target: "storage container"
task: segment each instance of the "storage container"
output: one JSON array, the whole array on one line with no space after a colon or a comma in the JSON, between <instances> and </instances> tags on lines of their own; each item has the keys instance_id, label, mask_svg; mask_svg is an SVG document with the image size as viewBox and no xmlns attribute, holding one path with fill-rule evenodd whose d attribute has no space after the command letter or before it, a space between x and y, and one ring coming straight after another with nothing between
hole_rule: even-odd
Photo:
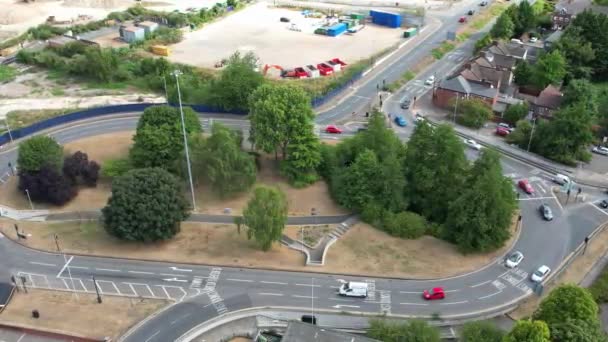
<instances>
[{"instance_id":1,"label":"storage container","mask_svg":"<svg viewBox=\"0 0 608 342\"><path fill-rule=\"evenodd\" d=\"M339 23L337 24L332 26L328 28L327 29L327 35L333 37L334 37L338 36L344 33L347 29L347 25L344 23Z\"/></svg>"},{"instance_id":2,"label":"storage container","mask_svg":"<svg viewBox=\"0 0 608 342\"><path fill-rule=\"evenodd\" d=\"M408 38L413 36L417 34L417 28L413 27L411 28L409 28L404 31L403 36L404 38Z\"/></svg>"},{"instance_id":3,"label":"storage container","mask_svg":"<svg viewBox=\"0 0 608 342\"><path fill-rule=\"evenodd\" d=\"M400 14L388 12L372 10L369 15L372 17L372 22L378 25L390 27L395 28L401 27L402 19Z\"/></svg>"}]
</instances>

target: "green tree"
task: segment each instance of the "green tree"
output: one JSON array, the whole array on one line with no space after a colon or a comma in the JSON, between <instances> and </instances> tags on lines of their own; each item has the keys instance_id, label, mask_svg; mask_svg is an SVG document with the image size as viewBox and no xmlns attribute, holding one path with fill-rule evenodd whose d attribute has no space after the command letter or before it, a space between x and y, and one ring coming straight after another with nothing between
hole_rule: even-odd
<instances>
[{"instance_id":1,"label":"green tree","mask_svg":"<svg viewBox=\"0 0 608 342\"><path fill-rule=\"evenodd\" d=\"M510 105L504 113L503 119L509 123L514 124L523 119L528 115L529 109L527 102L523 102L518 104Z\"/></svg>"},{"instance_id":2,"label":"green tree","mask_svg":"<svg viewBox=\"0 0 608 342\"><path fill-rule=\"evenodd\" d=\"M590 42L586 41L583 36L581 27L570 25L555 45L555 49L560 51L564 56L567 62L567 79L590 78L594 71L593 66L595 63L595 51Z\"/></svg>"},{"instance_id":3,"label":"green tree","mask_svg":"<svg viewBox=\"0 0 608 342\"><path fill-rule=\"evenodd\" d=\"M482 100L475 98L469 99L462 99L458 101L454 101L453 105L457 107L458 114L457 121L461 124L470 127L480 129L492 116L492 109L487 103Z\"/></svg>"},{"instance_id":4,"label":"green tree","mask_svg":"<svg viewBox=\"0 0 608 342\"><path fill-rule=\"evenodd\" d=\"M550 332L548 327L546 323L542 321L522 320L518 320L512 330L504 337L504 342L550 342Z\"/></svg>"},{"instance_id":5,"label":"green tree","mask_svg":"<svg viewBox=\"0 0 608 342\"><path fill-rule=\"evenodd\" d=\"M244 224L248 227L248 239L254 238L262 250L267 251L272 247L272 243L281 239L283 229L287 221L287 201L285 195L280 189L271 187L260 186L255 188L253 196L248 203L243 213Z\"/></svg>"},{"instance_id":6,"label":"green tree","mask_svg":"<svg viewBox=\"0 0 608 342\"><path fill-rule=\"evenodd\" d=\"M505 334L503 331L490 321L472 321L464 324L460 333L460 342L502 342Z\"/></svg>"},{"instance_id":7,"label":"green tree","mask_svg":"<svg viewBox=\"0 0 608 342\"><path fill-rule=\"evenodd\" d=\"M366 334L370 337L385 342L399 342L403 341L414 342L438 342L441 340L439 330L435 327L430 326L426 321L418 320L411 320L405 323L386 322L386 321L375 319L370 321L370 328Z\"/></svg>"},{"instance_id":8,"label":"green tree","mask_svg":"<svg viewBox=\"0 0 608 342\"><path fill-rule=\"evenodd\" d=\"M543 55L539 57L534 67L533 79L532 80L534 85L540 89L543 89L550 84L559 84L563 79L566 74L566 60L558 50L554 50L551 52Z\"/></svg>"},{"instance_id":9,"label":"green tree","mask_svg":"<svg viewBox=\"0 0 608 342\"><path fill-rule=\"evenodd\" d=\"M182 192L182 188L178 179L161 168L133 169L114 180L112 186L112 193L107 204L102 210L104 225L105 229L112 235L124 240L149 242L169 239L179 232L181 223L188 215L187 205Z\"/></svg>"},{"instance_id":10,"label":"green tree","mask_svg":"<svg viewBox=\"0 0 608 342\"><path fill-rule=\"evenodd\" d=\"M476 41L474 49L475 54L476 54L486 47L490 45L492 42L492 36L489 34L485 34L482 38L477 41Z\"/></svg>"},{"instance_id":11,"label":"green tree","mask_svg":"<svg viewBox=\"0 0 608 342\"><path fill-rule=\"evenodd\" d=\"M287 158L282 164L282 171L287 177L291 184L297 187L302 187L313 183L319 179L316 170L321 162L320 141L313 131L313 125L309 123L310 128L301 134L296 136L291 139L287 147Z\"/></svg>"},{"instance_id":12,"label":"green tree","mask_svg":"<svg viewBox=\"0 0 608 342\"><path fill-rule=\"evenodd\" d=\"M249 107L249 97L256 89L264 83L263 75L260 72L256 71L258 60L254 54L250 52L244 55L236 51L228 60L227 65L221 74L218 80L213 83L211 88L213 91L210 101L214 104L226 110L247 110Z\"/></svg>"},{"instance_id":13,"label":"green tree","mask_svg":"<svg viewBox=\"0 0 608 342\"><path fill-rule=\"evenodd\" d=\"M518 26L516 30L516 34L520 35L535 27L537 19L536 15L532 6L527 0L519 2L517 13L518 13Z\"/></svg>"},{"instance_id":14,"label":"green tree","mask_svg":"<svg viewBox=\"0 0 608 342\"><path fill-rule=\"evenodd\" d=\"M36 172L41 170L44 166L48 166L57 171L61 170L63 162L63 147L57 143L55 139L51 137L43 135L37 135L26 140L19 145L17 162L20 171Z\"/></svg>"},{"instance_id":15,"label":"green tree","mask_svg":"<svg viewBox=\"0 0 608 342\"><path fill-rule=\"evenodd\" d=\"M175 170L179 168L177 163L183 156L184 144L179 109L166 106L154 106L146 109L140 119L134 138L134 143L130 151L129 156L132 162L135 167L160 167L170 170ZM196 113L189 108L184 108L184 120L186 124L186 134L189 136L197 134L201 132L201 127Z\"/></svg>"},{"instance_id":16,"label":"green tree","mask_svg":"<svg viewBox=\"0 0 608 342\"><path fill-rule=\"evenodd\" d=\"M516 129L510 134L506 138L508 143L518 145L520 148L527 149L528 145L530 141L530 136L532 132L532 124L527 120L521 120L516 123ZM533 139L533 143L538 139Z\"/></svg>"},{"instance_id":17,"label":"green tree","mask_svg":"<svg viewBox=\"0 0 608 342\"><path fill-rule=\"evenodd\" d=\"M435 128L424 122L417 126L408 143L405 161L405 172L407 188L407 193L410 199L412 210L424 216L430 221L443 224L447 216L447 204L455 200L462 190L468 165L464 152L464 146L461 139L456 136L452 128L446 125L441 125Z\"/></svg>"},{"instance_id":18,"label":"green tree","mask_svg":"<svg viewBox=\"0 0 608 342\"><path fill-rule=\"evenodd\" d=\"M537 320L541 320L545 322L550 326L561 323L568 320L578 320L586 322L595 322L599 323L598 313L599 309L592 296L588 290L572 284L566 284L558 287L551 291L547 297L543 300L532 317Z\"/></svg>"},{"instance_id":19,"label":"green tree","mask_svg":"<svg viewBox=\"0 0 608 342\"><path fill-rule=\"evenodd\" d=\"M602 13L597 13L588 9L577 14L571 22L566 31L566 35L573 30L578 29L577 35L581 38L578 41L591 44L595 57L589 65L593 70L594 76L605 81L608 77L608 36L599 33L608 32L608 17Z\"/></svg>"},{"instance_id":20,"label":"green tree","mask_svg":"<svg viewBox=\"0 0 608 342\"><path fill-rule=\"evenodd\" d=\"M503 39L508 39L512 37L514 33L515 26L510 16L504 11L498 18L492 28L490 34L492 38Z\"/></svg>"},{"instance_id":21,"label":"green tree","mask_svg":"<svg viewBox=\"0 0 608 342\"><path fill-rule=\"evenodd\" d=\"M288 157L288 146L296 136L308 134L311 130L312 121L314 115L307 94L301 88L286 84L264 84L258 88L251 94L250 109L250 136L256 147L267 153L282 151L283 158Z\"/></svg>"},{"instance_id":22,"label":"green tree","mask_svg":"<svg viewBox=\"0 0 608 342\"><path fill-rule=\"evenodd\" d=\"M451 241L455 242L463 252L485 252L501 247L510 236L509 229L512 217L517 207L517 203L513 191L511 181L503 175L499 153L486 148L475 162L463 189L459 197L454 202L446 202L449 208L449 214L446 222L444 235Z\"/></svg>"},{"instance_id":23,"label":"green tree","mask_svg":"<svg viewBox=\"0 0 608 342\"><path fill-rule=\"evenodd\" d=\"M193 144L192 153L193 168L198 174L210 183L214 191L222 197L227 197L249 189L255 183L256 177L256 169L255 162L252 156L241 150L240 140L237 134L221 124L215 123L212 128L212 132L211 136L200 144Z\"/></svg>"},{"instance_id":24,"label":"green tree","mask_svg":"<svg viewBox=\"0 0 608 342\"><path fill-rule=\"evenodd\" d=\"M332 192L339 203L347 208L357 211L361 211L367 205L371 203L376 203L376 196L380 195L379 190L379 177L381 170L381 166L375 153L371 150L366 150L357 156L355 160L349 167L341 169L335 176L332 181Z\"/></svg>"},{"instance_id":25,"label":"green tree","mask_svg":"<svg viewBox=\"0 0 608 342\"><path fill-rule=\"evenodd\" d=\"M516 67L513 73L514 75L514 82L520 86L524 86L529 85L532 83L534 75L534 70L527 61L520 61L516 63Z\"/></svg>"},{"instance_id":26,"label":"green tree","mask_svg":"<svg viewBox=\"0 0 608 342\"><path fill-rule=\"evenodd\" d=\"M607 342L606 334L603 331L599 323L595 322L590 322L574 319L569 319L560 323L556 323L550 326L550 331L553 341L574 342Z\"/></svg>"},{"instance_id":27,"label":"green tree","mask_svg":"<svg viewBox=\"0 0 608 342\"><path fill-rule=\"evenodd\" d=\"M589 81L585 79L576 79L569 82L564 91L564 95L561 104L562 107L578 103L582 103L589 113L591 115L595 116L598 111L598 94L595 86Z\"/></svg>"}]
</instances>

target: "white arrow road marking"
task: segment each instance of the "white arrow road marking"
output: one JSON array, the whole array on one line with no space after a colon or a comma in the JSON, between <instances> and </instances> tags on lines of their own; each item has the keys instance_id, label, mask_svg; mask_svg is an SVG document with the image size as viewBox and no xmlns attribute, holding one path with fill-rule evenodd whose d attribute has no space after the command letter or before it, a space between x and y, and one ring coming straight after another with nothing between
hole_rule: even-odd
<instances>
[{"instance_id":1,"label":"white arrow road marking","mask_svg":"<svg viewBox=\"0 0 608 342\"><path fill-rule=\"evenodd\" d=\"M175 266L169 268L175 271L186 272L192 272L192 270L190 269L181 269L177 267L173 267Z\"/></svg>"},{"instance_id":2,"label":"white arrow road marking","mask_svg":"<svg viewBox=\"0 0 608 342\"><path fill-rule=\"evenodd\" d=\"M166 278L162 280L165 280L163 281L174 282L188 282L188 280L175 278Z\"/></svg>"},{"instance_id":3,"label":"white arrow road marking","mask_svg":"<svg viewBox=\"0 0 608 342\"><path fill-rule=\"evenodd\" d=\"M332 307L337 309L344 308L360 308L360 306L350 305L338 305L340 304L333 306Z\"/></svg>"}]
</instances>

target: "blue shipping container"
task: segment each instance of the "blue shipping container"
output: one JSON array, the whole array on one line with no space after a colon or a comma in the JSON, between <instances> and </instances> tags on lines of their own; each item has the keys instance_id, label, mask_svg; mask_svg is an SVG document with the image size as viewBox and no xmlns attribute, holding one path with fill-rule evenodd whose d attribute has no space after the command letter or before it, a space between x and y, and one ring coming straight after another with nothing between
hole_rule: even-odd
<instances>
[{"instance_id":1,"label":"blue shipping container","mask_svg":"<svg viewBox=\"0 0 608 342\"><path fill-rule=\"evenodd\" d=\"M335 37L343 33L348 29L347 24L343 23L339 23L327 29L327 35L330 36Z\"/></svg>"},{"instance_id":2,"label":"blue shipping container","mask_svg":"<svg viewBox=\"0 0 608 342\"><path fill-rule=\"evenodd\" d=\"M402 18L400 14L371 10L370 15L372 18L372 22L376 24L393 28L397 28L401 27L402 22Z\"/></svg>"}]
</instances>

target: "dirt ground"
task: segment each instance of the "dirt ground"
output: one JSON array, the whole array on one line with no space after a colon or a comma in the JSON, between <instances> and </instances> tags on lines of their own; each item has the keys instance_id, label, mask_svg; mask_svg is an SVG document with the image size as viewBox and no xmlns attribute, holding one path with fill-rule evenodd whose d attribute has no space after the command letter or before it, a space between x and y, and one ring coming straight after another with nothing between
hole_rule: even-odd
<instances>
[{"instance_id":1,"label":"dirt ground","mask_svg":"<svg viewBox=\"0 0 608 342\"><path fill-rule=\"evenodd\" d=\"M262 2L248 7L234 14L194 32L186 33L183 41L172 46L171 61L205 67L211 67L220 60L228 57L236 51L245 53L251 51L259 57L262 64L278 65L287 68L319 63L337 57L349 63L365 58L402 40L402 30L383 27L369 24L362 30L354 35L342 35L338 37L330 37L313 34L314 29L320 25L322 19L304 18L298 11L276 8L270 8L271 4ZM293 23L303 31L298 32L287 29ZM291 24L278 21L282 17L291 18Z\"/></svg>"},{"instance_id":2,"label":"dirt ground","mask_svg":"<svg viewBox=\"0 0 608 342\"><path fill-rule=\"evenodd\" d=\"M507 247L490 254L464 256L457 251L454 246L431 237L426 237L416 240L404 240L390 236L365 224L358 224L351 229L329 249L325 266L313 268L305 267L305 256L300 252L275 243L269 252L260 251L252 240L248 240L245 229L239 234L235 225L192 223L183 223L181 231L175 238L167 242L148 244L124 242L109 236L97 222L69 222L52 224L35 222L20 222L19 226L22 231L32 235L26 240L27 245L34 248L53 251L56 247L52 238L55 233L60 237L63 248L67 253L76 253L179 262L199 263L230 266L254 267L287 270L312 270L320 272L343 274L363 274L371 276L385 276L415 278L446 277L474 270L489 263L506 251ZM0 229L7 237L14 238L13 221L4 220L0 225ZM297 227L289 227L285 232L297 237ZM438 258L446 261L440 266L428 262Z\"/></svg>"},{"instance_id":3,"label":"dirt ground","mask_svg":"<svg viewBox=\"0 0 608 342\"><path fill-rule=\"evenodd\" d=\"M285 227L283 233L292 239L299 241L303 240L302 239L302 231L304 236L304 243L310 246L315 247L322 237L328 234L333 231L336 227L336 225L318 225L314 226L308 225L303 226L291 226Z\"/></svg>"},{"instance_id":4,"label":"dirt ground","mask_svg":"<svg viewBox=\"0 0 608 342\"><path fill-rule=\"evenodd\" d=\"M523 302L516 310L508 315L514 319L522 319L531 316L542 300L550 293L552 289L562 284L570 283L579 284L590 270L598 259L608 252L608 229L604 229L599 235L595 236L588 246L585 254L577 257L567 269L558 277L547 286L545 286L542 296L540 297L533 295Z\"/></svg>"},{"instance_id":5,"label":"dirt ground","mask_svg":"<svg viewBox=\"0 0 608 342\"><path fill-rule=\"evenodd\" d=\"M321 181L302 189L297 189L290 186L279 173L274 160L270 157L262 159L262 168L258 173L257 183L261 184L278 187L285 192L288 202L288 216L309 216L313 207L319 216L348 214L348 212L336 205L329 195L329 191L325 182ZM126 157L131 144L133 132L126 131L95 136L77 140L66 144L64 148L66 152L82 151L88 154L90 160L94 160L101 164L108 159ZM252 193L244 193L231 198L221 198L210 190L208 186L202 184L196 187L195 192L198 207L196 211L201 213L216 214L225 214L225 209L230 207L230 214L236 215L240 214L246 205ZM103 180L98 183L97 188L80 188L79 195L72 201L66 205L59 208L41 204L35 204L35 209L48 209L64 211L98 209L106 205L111 192L111 185L109 181ZM0 195L0 203L16 209L29 209L29 204L26 198L17 189L18 181L16 177L12 177L7 184L3 185Z\"/></svg>"},{"instance_id":6,"label":"dirt ground","mask_svg":"<svg viewBox=\"0 0 608 342\"><path fill-rule=\"evenodd\" d=\"M0 322L7 324L14 324L39 329L76 334L81 336L98 338L109 337L116 338L135 324L168 303L166 301L143 299L129 299L122 297L104 296L102 304L98 304L94 295L79 294L77 298L70 293L39 290L29 290L27 294L16 292L10 303L0 315ZM34 308L40 312L40 318L33 319L31 312Z\"/></svg>"}]
</instances>

